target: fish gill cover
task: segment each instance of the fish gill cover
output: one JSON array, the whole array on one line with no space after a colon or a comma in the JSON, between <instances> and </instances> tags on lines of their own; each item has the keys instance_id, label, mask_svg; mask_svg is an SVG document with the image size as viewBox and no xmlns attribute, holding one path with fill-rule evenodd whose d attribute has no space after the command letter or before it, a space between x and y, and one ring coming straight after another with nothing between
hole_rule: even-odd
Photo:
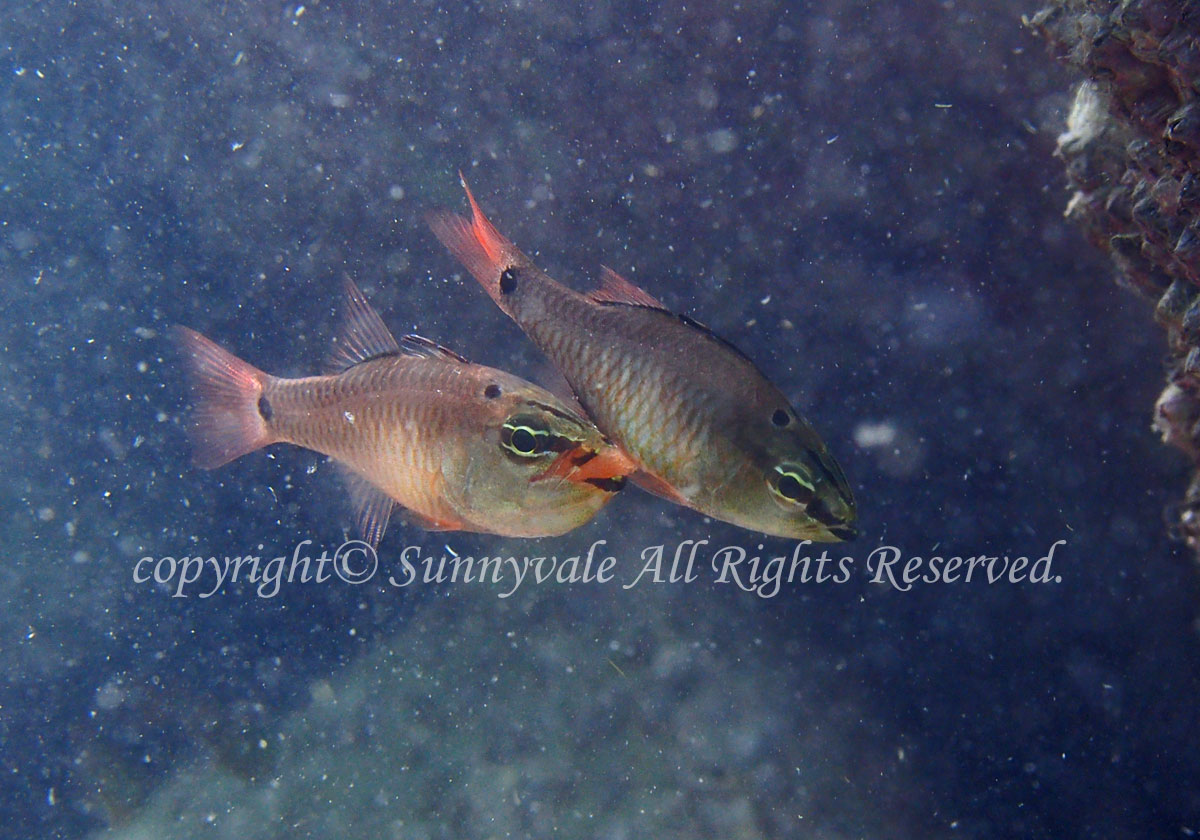
<instances>
[{"instance_id":1,"label":"fish gill cover","mask_svg":"<svg viewBox=\"0 0 1200 840\"><path fill-rule=\"evenodd\" d=\"M10 438L0 455L8 543L0 571L0 793L4 836L565 836L1181 836L1200 827L1195 570L1160 524L1183 475L1148 427L1161 339L1061 213L1061 167L1051 156L1070 112L1069 73L1049 59L1009 2L649 3L201 2L9 2L0 14L0 268L0 393ZM533 346L475 290L423 224L426 211L458 205L461 167L484 205L548 272L583 291L607 264L672 308L701 320L745 351L829 439L856 492L862 532L844 583L782 583L774 596L715 582L708 562L723 545L770 563L797 550L627 489L580 531L536 543L390 527L378 560L393 575L410 545L427 558L583 555L599 539L629 581L654 545L667 557L704 539L694 584L524 585L504 599L505 585L280 584L192 582L135 580L164 557L332 554L353 520L330 469L310 454L279 448L207 474L188 465L185 387L167 329L187 323L281 376L310 372L327 354L341 276L351 274L396 331L418 331L474 359L552 386L554 377ZM1043 556L1056 544L1053 583L872 583L867 554L889 544L908 557Z\"/></svg>"}]
</instances>

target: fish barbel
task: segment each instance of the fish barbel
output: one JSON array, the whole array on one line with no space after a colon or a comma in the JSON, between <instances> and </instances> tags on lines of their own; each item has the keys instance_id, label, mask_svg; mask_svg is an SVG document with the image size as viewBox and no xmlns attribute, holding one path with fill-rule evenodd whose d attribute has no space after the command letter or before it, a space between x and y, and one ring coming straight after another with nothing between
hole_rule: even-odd
<instances>
[{"instance_id":1,"label":"fish barbel","mask_svg":"<svg viewBox=\"0 0 1200 840\"><path fill-rule=\"evenodd\" d=\"M551 279L486 219L464 179L472 219L446 213L430 216L431 230L564 375L581 404L603 433L625 450L639 466L633 481L653 492L712 517L767 534L816 541L839 541L855 537L856 505L846 477L815 430L742 352L692 319L671 312L652 296L606 268L599 289L585 296Z\"/></svg>"},{"instance_id":2,"label":"fish barbel","mask_svg":"<svg viewBox=\"0 0 1200 840\"><path fill-rule=\"evenodd\" d=\"M454 352L415 335L397 342L354 284L346 280L347 316L333 359L337 374L291 379L267 375L192 330L177 327L177 336L189 360L195 406L191 416L196 464L211 469L272 443L290 443L331 456L345 474L363 538L375 545L382 536L395 503L404 507L414 522L431 530L463 530L521 537L560 535L588 521L611 499L634 464L603 437L593 424L547 391L511 374L469 362Z\"/></svg>"}]
</instances>

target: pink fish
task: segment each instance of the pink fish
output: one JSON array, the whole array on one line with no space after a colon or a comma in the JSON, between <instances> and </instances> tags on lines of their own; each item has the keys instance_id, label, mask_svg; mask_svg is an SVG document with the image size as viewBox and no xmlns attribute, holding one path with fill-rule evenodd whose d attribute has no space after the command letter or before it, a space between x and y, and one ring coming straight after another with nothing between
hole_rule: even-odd
<instances>
[{"instance_id":1,"label":"pink fish","mask_svg":"<svg viewBox=\"0 0 1200 840\"><path fill-rule=\"evenodd\" d=\"M611 499L633 467L631 459L605 439L595 425L542 388L502 371L471 363L454 352L418 336L404 336L398 343L353 283L346 281L347 321L335 351L336 374L291 379L272 376L239 359L195 331L179 327L177 336L189 360L195 405L191 415L196 464L211 469L273 443L292 443L327 455L339 465L347 480L364 538L374 544L382 537L394 505L400 504L414 522L428 529L477 531L519 537L559 535L588 521Z\"/></svg>"}]
</instances>

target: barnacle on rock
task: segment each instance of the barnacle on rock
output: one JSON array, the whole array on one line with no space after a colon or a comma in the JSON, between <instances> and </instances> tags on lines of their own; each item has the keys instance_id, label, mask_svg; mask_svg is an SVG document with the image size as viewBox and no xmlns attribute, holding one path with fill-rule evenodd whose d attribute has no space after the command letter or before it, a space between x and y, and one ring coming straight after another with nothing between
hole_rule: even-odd
<instances>
[{"instance_id":1,"label":"barnacle on rock","mask_svg":"<svg viewBox=\"0 0 1200 840\"><path fill-rule=\"evenodd\" d=\"M1066 131L1058 139L1058 154L1063 158L1072 192L1065 214L1082 228L1090 241L1110 255L1118 269L1118 282L1157 302L1154 318L1167 330L1169 353L1166 387L1155 406L1153 424L1165 442L1185 452L1196 469L1173 526L1195 551L1200 552L1200 5L1191 0L1054 0L1024 22L1047 40L1056 54L1086 76L1077 88Z\"/></svg>"}]
</instances>

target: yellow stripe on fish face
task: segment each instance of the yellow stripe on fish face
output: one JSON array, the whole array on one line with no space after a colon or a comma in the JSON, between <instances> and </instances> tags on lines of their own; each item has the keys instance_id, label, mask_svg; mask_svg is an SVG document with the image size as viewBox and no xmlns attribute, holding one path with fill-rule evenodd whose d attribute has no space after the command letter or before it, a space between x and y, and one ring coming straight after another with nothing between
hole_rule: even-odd
<instances>
[{"instance_id":1,"label":"yellow stripe on fish face","mask_svg":"<svg viewBox=\"0 0 1200 840\"><path fill-rule=\"evenodd\" d=\"M508 451L521 458L535 458L564 451L584 443L585 439L581 436L573 436L562 430L551 430L540 417L530 414L518 414L510 417L501 427L501 445Z\"/></svg>"},{"instance_id":2,"label":"yellow stripe on fish face","mask_svg":"<svg viewBox=\"0 0 1200 840\"><path fill-rule=\"evenodd\" d=\"M812 499L815 492L815 486L799 467L791 465L777 465L768 481L768 485L772 493L777 497L787 503L802 505L807 505Z\"/></svg>"}]
</instances>

